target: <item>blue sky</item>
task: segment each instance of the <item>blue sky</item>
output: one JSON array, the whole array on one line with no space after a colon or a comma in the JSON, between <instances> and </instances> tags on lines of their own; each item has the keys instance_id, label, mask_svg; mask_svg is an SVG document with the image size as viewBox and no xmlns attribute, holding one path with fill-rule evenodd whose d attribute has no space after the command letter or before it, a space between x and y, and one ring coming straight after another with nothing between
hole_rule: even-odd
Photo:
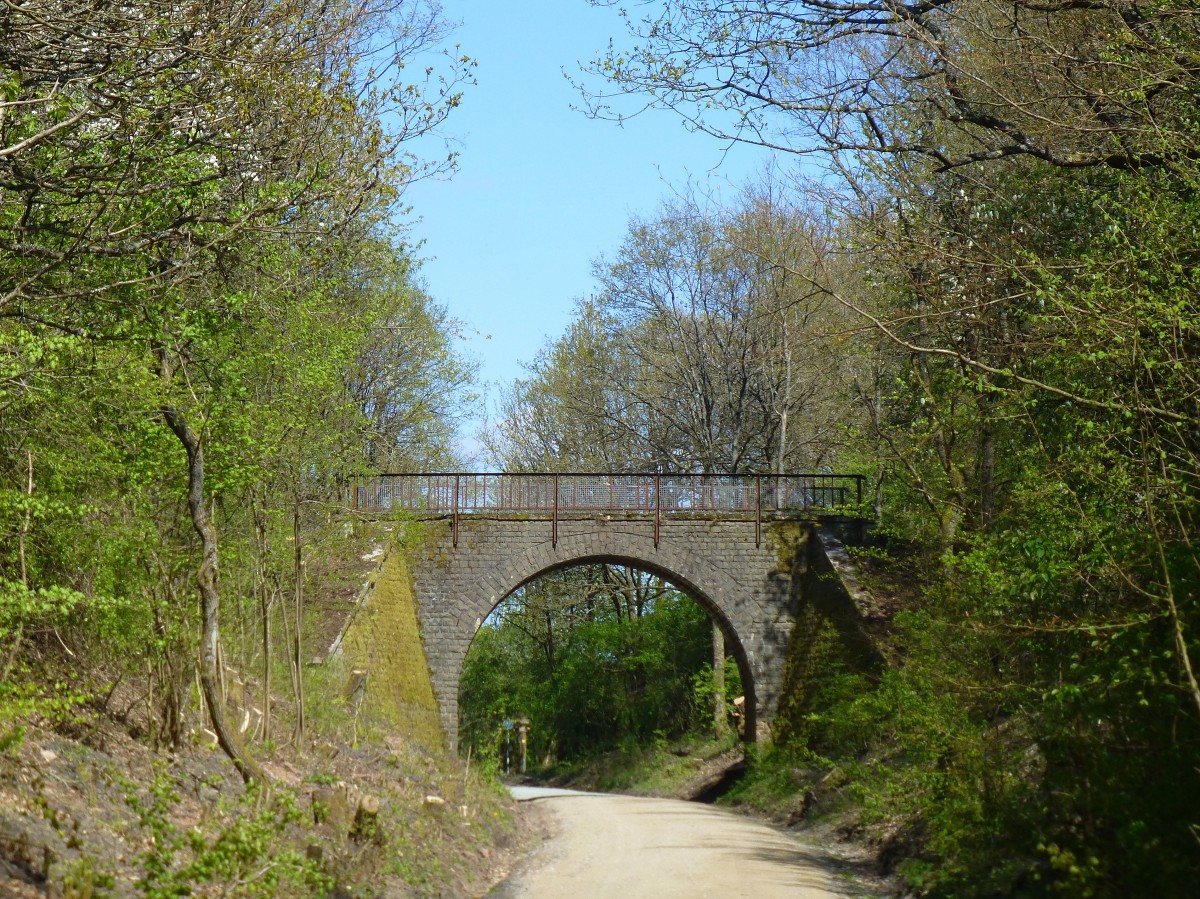
<instances>
[{"instance_id":1,"label":"blue sky","mask_svg":"<svg viewBox=\"0 0 1200 899\"><path fill-rule=\"evenodd\" d=\"M575 300L594 291L590 261L619 247L632 214L651 215L662 198L691 181L725 193L767 164L770 152L750 147L727 148L709 136L688 133L679 119L668 112L650 111L622 126L592 119L570 107L582 101L562 72L581 78L580 65L603 53L609 38L623 45L623 25L614 8L593 8L583 0L527 0L516 5L485 0L444 0L446 17L462 23L455 37L463 52L478 60L477 86L467 89L462 107L454 111L445 129L461 154L459 171L448 181L426 181L413 186L405 197L421 220L412 226L412 238L424 240L422 275L435 299L466 326L465 352L478 360L491 397L515 378L546 340L563 333Z\"/></svg>"}]
</instances>

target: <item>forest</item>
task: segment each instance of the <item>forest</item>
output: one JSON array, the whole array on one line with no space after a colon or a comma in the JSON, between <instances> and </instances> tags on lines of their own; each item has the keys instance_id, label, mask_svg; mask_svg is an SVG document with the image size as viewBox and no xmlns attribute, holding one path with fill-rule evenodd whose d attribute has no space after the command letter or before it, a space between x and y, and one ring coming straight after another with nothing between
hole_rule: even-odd
<instances>
[{"instance_id":1,"label":"forest","mask_svg":"<svg viewBox=\"0 0 1200 899\"><path fill-rule=\"evenodd\" d=\"M667 0L612 10L625 34L575 77L586 113L617 122L644 106L674 111L700 140L761 144L780 161L724 202L687 187L633 220L618 247L595 261L596 290L502 397L482 439L495 466L508 471L856 472L870 478L874 532L859 558L903 602L890 624L886 668L871 678L828 661L816 700L782 715L773 746L752 756L749 777L804 793L795 771L837 778L866 835L885 834L908 890L924 896L1190 896L1200 878L1200 544L1200 10L1182 0ZM357 474L454 465L454 437L475 396L472 366L456 349L456 322L424 288L404 228L404 186L454 168L453 155L418 155L419 138L438 132L475 76L437 5L401 0L99 4L37 0L0 9L0 756L15 751L31 726L71 728L123 683L144 684L146 739L163 749L181 745L201 707L242 780L262 780L259 758L276 740L304 737L308 572L344 535L347 487ZM466 677L464 734L484 746L498 717L539 706L538 757L565 757L709 729L737 687L714 699L712 630L703 612L670 585L622 566L596 566L537 581L510 598L478 638ZM227 662L285 690L296 712L274 730L268 712L249 746L223 719L220 681ZM517 652L524 694L508 700L493 676Z\"/></svg>"},{"instance_id":2,"label":"forest","mask_svg":"<svg viewBox=\"0 0 1200 899\"><path fill-rule=\"evenodd\" d=\"M597 295L579 302L573 324L507 393L488 439L507 469L764 472L831 469L867 474L875 488L875 538L860 557L903 602L891 623L886 670L872 679L827 660L817 701L776 722L776 745L755 762L761 782L781 778L796 792L809 785L787 771L837 777L866 829L887 834L908 889L934 896L1190 896L1200 872L1200 688L1196 674L1200 555L1196 539L1200 466L1200 176L1197 123L1200 13L1184 2L943 0L906 3L670 0L619 11L627 30L577 83L591 116L618 121L645 106L673 110L702 138L770 146L785 160L724 203L687 189L631 223L622 245L596 262ZM664 715L655 726L664 734L682 726Z\"/></svg>"},{"instance_id":3,"label":"forest","mask_svg":"<svg viewBox=\"0 0 1200 899\"><path fill-rule=\"evenodd\" d=\"M176 746L202 633L201 678L223 742L228 738L214 702L221 600L227 629L252 622L266 655L238 660L271 670L273 649L287 645L294 689L300 692L304 546L345 503L345 484L358 472L445 458L472 370L454 351L453 322L422 288L393 216L405 184L450 164L415 158L405 148L445 119L471 66L443 48L446 26L435 9L409 4L146 3L123 9L68 2L7 8L0 23L0 63L5 85L0 106L0 587L0 722L18 721L28 710L64 712L95 688L83 680L69 690L53 690L55 656L83 654L101 678L149 675L159 698L157 740ZM402 62L427 57L434 63L417 82L405 82ZM250 756L230 746L247 778L253 774Z\"/></svg>"}]
</instances>

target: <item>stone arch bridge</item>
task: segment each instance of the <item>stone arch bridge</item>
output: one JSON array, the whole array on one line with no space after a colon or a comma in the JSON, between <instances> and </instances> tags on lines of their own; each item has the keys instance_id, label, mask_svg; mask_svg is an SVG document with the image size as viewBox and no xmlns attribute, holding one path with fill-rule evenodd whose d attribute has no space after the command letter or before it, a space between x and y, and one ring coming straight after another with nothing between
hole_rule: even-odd
<instances>
[{"instance_id":1,"label":"stone arch bridge","mask_svg":"<svg viewBox=\"0 0 1200 899\"><path fill-rule=\"evenodd\" d=\"M747 739L752 739L769 724L783 690L797 604L815 589L817 573L832 568L825 552L831 538L814 539L821 527L860 529L862 525L862 478L849 475L718 476L678 475L421 474L380 476L368 479L356 488L356 508L366 516L402 514L424 520L403 550L441 728L452 750L457 748L459 683L463 665L476 631L497 604L519 587L553 570L601 561L632 566L662 577L692 597L720 627L740 669L745 696Z\"/></svg>"}]
</instances>

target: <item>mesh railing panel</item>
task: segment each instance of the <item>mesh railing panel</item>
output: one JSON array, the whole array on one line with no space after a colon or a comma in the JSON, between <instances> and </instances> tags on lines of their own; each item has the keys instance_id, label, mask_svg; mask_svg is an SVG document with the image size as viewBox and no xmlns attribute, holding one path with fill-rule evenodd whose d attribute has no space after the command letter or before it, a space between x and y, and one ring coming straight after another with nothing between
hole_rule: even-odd
<instances>
[{"instance_id":1,"label":"mesh railing panel","mask_svg":"<svg viewBox=\"0 0 1200 899\"><path fill-rule=\"evenodd\" d=\"M858 509L862 502L862 477L857 475L823 474L795 474L772 476L684 475L439 473L435 474L387 474L365 478L356 486L355 505L360 511L374 513L402 511L424 514L503 512L530 513L612 512L616 513L753 515Z\"/></svg>"}]
</instances>

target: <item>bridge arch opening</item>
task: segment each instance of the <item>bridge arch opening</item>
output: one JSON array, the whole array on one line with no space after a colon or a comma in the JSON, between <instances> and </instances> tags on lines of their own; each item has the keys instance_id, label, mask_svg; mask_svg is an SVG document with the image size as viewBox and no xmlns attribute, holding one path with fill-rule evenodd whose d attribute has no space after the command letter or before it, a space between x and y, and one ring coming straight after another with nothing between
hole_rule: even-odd
<instances>
[{"instance_id":1,"label":"bridge arch opening","mask_svg":"<svg viewBox=\"0 0 1200 899\"><path fill-rule=\"evenodd\" d=\"M753 742L757 731L754 671L742 639L719 604L683 575L643 558L607 553L560 559L529 572L487 608L476 623L458 682L458 752L498 752L506 739L511 745L525 723L530 760L568 759L659 737L703 732L718 736L713 668L716 647L720 647L725 682L726 733Z\"/></svg>"}]
</instances>

